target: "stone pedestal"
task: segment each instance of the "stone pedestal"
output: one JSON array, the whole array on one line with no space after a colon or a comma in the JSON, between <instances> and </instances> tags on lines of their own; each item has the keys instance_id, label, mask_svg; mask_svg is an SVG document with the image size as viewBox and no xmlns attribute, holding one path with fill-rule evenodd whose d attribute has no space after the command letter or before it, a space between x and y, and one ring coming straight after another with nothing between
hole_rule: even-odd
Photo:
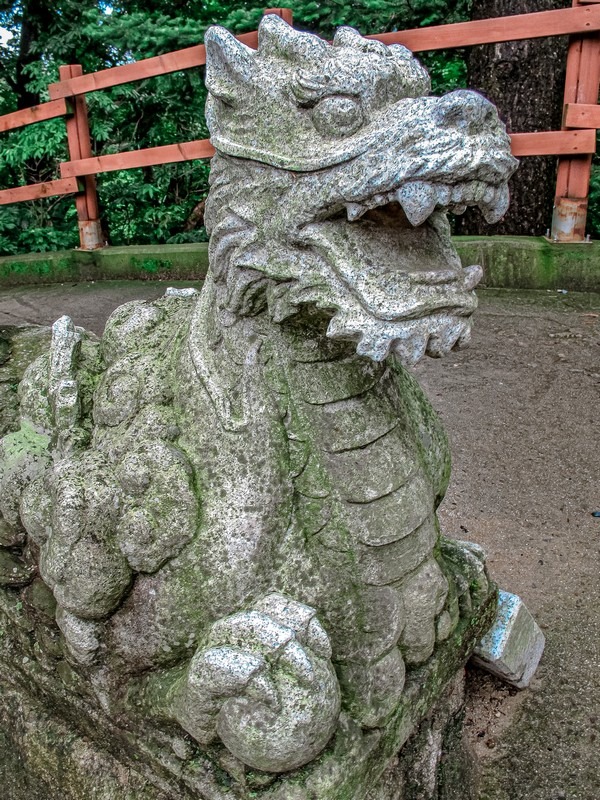
<instances>
[{"instance_id":1,"label":"stone pedestal","mask_svg":"<svg viewBox=\"0 0 600 800\"><path fill-rule=\"evenodd\" d=\"M110 737L107 731L96 730L97 738L84 735L71 720L64 719L20 685L10 686L2 677L2 703L0 707L0 782L6 800L200 800L201 796L161 774L160 763L141 763L138 757L119 747L120 739ZM471 791L473 767L472 756L465 744L462 733L462 711L464 699L464 670L460 669L438 701L408 740L399 755L393 758L377 785L364 800L476 800ZM179 755L183 769L187 743L181 739ZM176 764L172 750L165 759Z\"/></svg>"},{"instance_id":2,"label":"stone pedestal","mask_svg":"<svg viewBox=\"0 0 600 800\"><path fill-rule=\"evenodd\" d=\"M460 670L432 709L406 743L399 756L392 761L378 785L365 800L477 800L474 791L474 757L463 735L463 725L465 690L465 670Z\"/></svg>"}]
</instances>

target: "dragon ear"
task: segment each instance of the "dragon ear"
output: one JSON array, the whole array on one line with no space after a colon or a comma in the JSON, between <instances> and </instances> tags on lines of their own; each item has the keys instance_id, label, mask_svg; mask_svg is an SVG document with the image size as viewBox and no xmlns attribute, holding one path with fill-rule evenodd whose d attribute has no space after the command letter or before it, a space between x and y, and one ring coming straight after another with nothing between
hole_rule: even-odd
<instances>
[{"instance_id":1,"label":"dragon ear","mask_svg":"<svg viewBox=\"0 0 600 800\"><path fill-rule=\"evenodd\" d=\"M348 26L338 27L335 33L333 41L333 45L336 46L362 48L364 40L357 30Z\"/></svg>"},{"instance_id":2,"label":"dragon ear","mask_svg":"<svg viewBox=\"0 0 600 800\"><path fill-rule=\"evenodd\" d=\"M297 31L276 15L270 14L264 16L258 28L259 53L296 61L313 61L323 58L330 46L327 42L313 34Z\"/></svg>"},{"instance_id":3,"label":"dragon ear","mask_svg":"<svg viewBox=\"0 0 600 800\"><path fill-rule=\"evenodd\" d=\"M361 34L352 27L344 26L337 29L334 37L333 44L334 47L351 47L367 53L378 53L382 55L389 55L388 47L379 41L367 39L360 35Z\"/></svg>"},{"instance_id":4,"label":"dragon ear","mask_svg":"<svg viewBox=\"0 0 600 800\"><path fill-rule=\"evenodd\" d=\"M225 29L214 25L207 30L204 39L206 51L206 65L205 82L209 93L229 104L247 97L247 86L253 79L256 67L255 61L256 52L240 42Z\"/></svg>"}]
</instances>

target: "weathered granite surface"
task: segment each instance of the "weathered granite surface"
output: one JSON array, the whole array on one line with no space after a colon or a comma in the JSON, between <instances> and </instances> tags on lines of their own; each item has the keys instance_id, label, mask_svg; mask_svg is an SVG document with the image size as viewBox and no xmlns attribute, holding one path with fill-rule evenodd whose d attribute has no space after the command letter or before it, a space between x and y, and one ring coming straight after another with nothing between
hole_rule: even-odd
<instances>
[{"instance_id":1,"label":"weathered granite surface","mask_svg":"<svg viewBox=\"0 0 600 800\"><path fill-rule=\"evenodd\" d=\"M75 727L170 797L362 800L370 790L383 799L391 761L464 663L495 614L496 596L478 547L441 538L435 512L448 483L449 459L446 438L429 402L404 366L468 342L479 267L463 269L450 240L446 212L478 204L488 219L501 217L508 201L506 181L516 165L494 108L477 94L460 91L439 99L426 96L428 76L407 50L362 39L354 30L341 28L332 46L268 16L260 25L258 53L247 49L221 28L207 32L208 120L216 149L206 218L210 234L210 273L201 293L175 291L152 303L130 303L114 311L100 340L61 318L53 326L50 350L29 364L19 387L19 418L0 442L1 604L7 627L0 672L8 686L24 687L66 725Z\"/></svg>"}]
</instances>

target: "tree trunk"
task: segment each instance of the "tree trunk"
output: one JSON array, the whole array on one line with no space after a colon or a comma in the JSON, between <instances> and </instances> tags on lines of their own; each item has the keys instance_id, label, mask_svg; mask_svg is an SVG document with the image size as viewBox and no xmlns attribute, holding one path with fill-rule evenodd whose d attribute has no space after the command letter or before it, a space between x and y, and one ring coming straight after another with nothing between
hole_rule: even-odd
<instances>
[{"instance_id":1,"label":"tree trunk","mask_svg":"<svg viewBox=\"0 0 600 800\"><path fill-rule=\"evenodd\" d=\"M495 44L472 48L468 54L468 86L487 96L497 107L510 133L560 129L561 124L567 44L567 37L547 38ZM556 157L529 157L521 160L520 166L510 182L511 206L501 222L490 227L476 209L469 209L465 215L457 220L457 233L480 235L494 234L542 236L550 226L555 189ZM572 5L566 0L481 0L474 5L473 20L562 8Z\"/></svg>"},{"instance_id":2,"label":"tree trunk","mask_svg":"<svg viewBox=\"0 0 600 800\"><path fill-rule=\"evenodd\" d=\"M204 225L204 218L206 201L202 200L195 206L185 223L183 230L186 232L196 230Z\"/></svg>"},{"instance_id":3,"label":"tree trunk","mask_svg":"<svg viewBox=\"0 0 600 800\"><path fill-rule=\"evenodd\" d=\"M19 51L16 63L14 87L17 94L17 108L21 109L30 107L40 102L40 97L38 93L29 89L31 77L27 72L27 67L40 60L39 45L39 39L41 35L46 34L52 25L54 9L51 8L51 4L43 0L29 0L23 4L19 47Z\"/></svg>"}]
</instances>

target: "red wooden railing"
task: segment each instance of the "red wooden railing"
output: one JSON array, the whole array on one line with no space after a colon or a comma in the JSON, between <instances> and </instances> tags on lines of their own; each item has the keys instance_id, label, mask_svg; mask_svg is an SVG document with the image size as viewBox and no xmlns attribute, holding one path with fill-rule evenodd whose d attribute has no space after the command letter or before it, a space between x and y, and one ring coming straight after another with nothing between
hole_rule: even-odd
<instances>
[{"instance_id":1,"label":"red wooden railing","mask_svg":"<svg viewBox=\"0 0 600 800\"><path fill-rule=\"evenodd\" d=\"M562 130L511 134L513 155L520 156L559 155L555 204L551 233L553 241L584 241L592 157L596 149L596 129L600 127L600 108L597 104L600 79L600 0L574 0L571 8L372 35L368 37L390 44L399 43L416 52L570 34ZM203 65L207 60L204 45L197 46L89 74L83 74L79 64L60 67L60 81L49 86L50 102L0 117L0 132L58 117L65 116L70 160L61 164L61 179L0 191L0 205L66 194L75 194L82 250L103 247L99 216L95 177L98 173L212 157L214 150L208 139L100 156L92 155L85 96L89 92ZM257 31L237 37L249 47L257 47ZM278 7L264 12L278 14L291 24L292 11Z\"/></svg>"}]
</instances>

